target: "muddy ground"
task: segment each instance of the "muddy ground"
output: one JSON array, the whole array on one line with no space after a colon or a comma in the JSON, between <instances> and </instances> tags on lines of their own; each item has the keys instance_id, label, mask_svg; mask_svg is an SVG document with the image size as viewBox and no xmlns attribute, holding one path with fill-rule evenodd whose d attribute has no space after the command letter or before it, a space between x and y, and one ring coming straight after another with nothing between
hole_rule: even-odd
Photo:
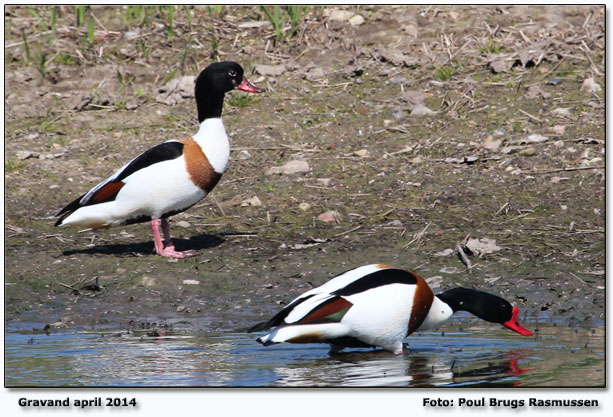
<instances>
[{"instance_id":1,"label":"muddy ground","mask_svg":"<svg viewBox=\"0 0 613 417\"><path fill-rule=\"evenodd\" d=\"M57 8L54 24L51 7L6 7L5 12L5 322L32 321L60 328L99 324L117 328L166 324L210 331L244 329L282 307L291 298L349 268L376 262L412 269L428 279L435 291L463 284L500 294L521 307L530 329L547 320L570 325L599 325L604 317L605 275L605 194L604 7L310 7L302 13L294 36L278 34L258 7L201 7L172 9L143 7L93 7L77 20L78 10L72 6ZM196 248L197 257L175 261L155 256L148 223L95 232L53 227L55 213L148 147L168 139L189 136L198 129L194 101L180 85L216 59L241 62L251 82L269 91L254 97L236 91L226 96L224 119L234 147L229 168L209 198L171 220L178 249ZM456 248L472 239L490 239L480 253L467 254L463 263ZM292 174L266 173L293 160L307 161L309 171Z\"/></svg>"}]
</instances>

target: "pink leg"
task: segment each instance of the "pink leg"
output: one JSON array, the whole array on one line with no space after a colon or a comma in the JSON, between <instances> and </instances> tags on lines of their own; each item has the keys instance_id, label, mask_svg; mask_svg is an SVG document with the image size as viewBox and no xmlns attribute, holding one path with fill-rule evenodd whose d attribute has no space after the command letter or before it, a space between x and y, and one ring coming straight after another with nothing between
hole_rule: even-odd
<instances>
[{"instance_id":1,"label":"pink leg","mask_svg":"<svg viewBox=\"0 0 613 417\"><path fill-rule=\"evenodd\" d=\"M160 256L176 258L182 258L188 256L192 256L196 253L193 251L176 251L172 242L170 235L170 227L167 219L152 219L151 224L153 233L155 252ZM162 241L160 233L160 222L165 241Z\"/></svg>"}]
</instances>

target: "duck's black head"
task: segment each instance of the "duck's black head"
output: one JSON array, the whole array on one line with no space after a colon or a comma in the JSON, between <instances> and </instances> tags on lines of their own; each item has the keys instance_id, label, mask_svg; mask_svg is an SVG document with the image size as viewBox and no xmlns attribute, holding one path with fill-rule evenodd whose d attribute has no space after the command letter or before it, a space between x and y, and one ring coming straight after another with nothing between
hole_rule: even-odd
<instances>
[{"instance_id":1,"label":"duck's black head","mask_svg":"<svg viewBox=\"0 0 613 417\"><path fill-rule=\"evenodd\" d=\"M498 296L481 291L465 288L454 288L436 296L450 306L454 312L462 310L467 311L484 320L490 322L503 324L506 327L522 335L531 335L532 332L524 328L517 320L519 309L518 307L514 307L506 300Z\"/></svg>"},{"instance_id":2,"label":"duck's black head","mask_svg":"<svg viewBox=\"0 0 613 417\"><path fill-rule=\"evenodd\" d=\"M195 97L198 109L199 123L208 118L221 117L224 94L236 88L251 93L260 93L266 90L253 86L244 76L244 69L236 62L227 61L223 62L214 63L205 68L199 75L196 80L195 87Z\"/></svg>"}]
</instances>

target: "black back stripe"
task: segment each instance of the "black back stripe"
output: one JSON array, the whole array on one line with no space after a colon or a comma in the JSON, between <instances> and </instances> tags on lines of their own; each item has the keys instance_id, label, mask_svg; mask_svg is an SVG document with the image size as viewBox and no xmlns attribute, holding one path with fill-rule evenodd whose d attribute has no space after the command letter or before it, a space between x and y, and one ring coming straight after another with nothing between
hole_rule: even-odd
<instances>
[{"instance_id":1,"label":"black back stripe","mask_svg":"<svg viewBox=\"0 0 613 417\"><path fill-rule=\"evenodd\" d=\"M134 159L123 169L113 181L120 181L137 171L157 163L178 158L183 154L183 143L174 141L159 144L149 149Z\"/></svg>"},{"instance_id":2,"label":"black back stripe","mask_svg":"<svg viewBox=\"0 0 613 417\"><path fill-rule=\"evenodd\" d=\"M389 268L391 269L383 269L376 271L354 281L346 286L331 293L331 294L341 296L348 296L359 293L375 288L386 285L394 284L417 285L417 278L411 272L399 269Z\"/></svg>"}]
</instances>

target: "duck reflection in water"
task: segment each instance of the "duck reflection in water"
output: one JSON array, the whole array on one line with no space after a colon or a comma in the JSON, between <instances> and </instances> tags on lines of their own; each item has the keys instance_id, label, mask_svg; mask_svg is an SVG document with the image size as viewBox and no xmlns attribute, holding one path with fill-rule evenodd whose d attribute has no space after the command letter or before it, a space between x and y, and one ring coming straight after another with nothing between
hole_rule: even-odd
<instances>
[{"instance_id":1,"label":"duck reflection in water","mask_svg":"<svg viewBox=\"0 0 613 417\"><path fill-rule=\"evenodd\" d=\"M462 361L454 360L448 355L431 355L426 350L412 351L396 356L382 350L365 350L339 353L315 361L295 362L272 370L280 378L275 381L274 386L345 387L465 387L512 387L520 385L521 381L517 377L529 371L520 367L518 363L524 357L516 352L498 352L484 356L466 358L467 365L463 365Z\"/></svg>"}]
</instances>

